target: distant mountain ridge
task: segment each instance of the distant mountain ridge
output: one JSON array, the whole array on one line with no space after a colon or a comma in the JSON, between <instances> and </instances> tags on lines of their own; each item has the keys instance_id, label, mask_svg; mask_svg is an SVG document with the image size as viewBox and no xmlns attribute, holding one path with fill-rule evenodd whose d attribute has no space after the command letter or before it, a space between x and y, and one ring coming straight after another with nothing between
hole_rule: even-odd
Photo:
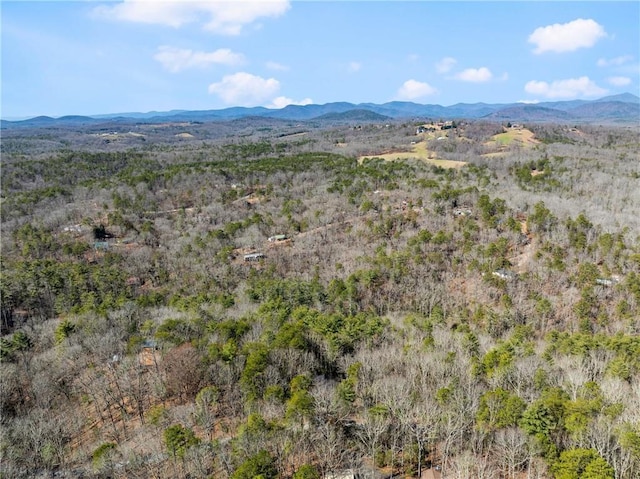
<instances>
[{"instance_id":1,"label":"distant mountain ridge","mask_svg":"<svg viewBox=\"0 0 640 479\"><path fill-rule=\"evenodd\" d=\"M108 122L137 123L176 122L199 122L222 121L251 117L259 117L298 121L310 120L331 122L358 121L387 121L391 119L414 119L421 118L444 119L482 119L518 121L555 121L640 123L640 97L629 93L624 93L593 100L576 100L552 102L495 104L477 103L471 104L463 103L447 106L396 101L381 104L337 102L324 104L290 105L280 109L270 109L263 107L234 107L216 110L175 110L163 112L105 114L89 116L70 115L57 118L43 116L17 121L2 120L2 128L86 125Z\"/></svg>"}]
</instances>

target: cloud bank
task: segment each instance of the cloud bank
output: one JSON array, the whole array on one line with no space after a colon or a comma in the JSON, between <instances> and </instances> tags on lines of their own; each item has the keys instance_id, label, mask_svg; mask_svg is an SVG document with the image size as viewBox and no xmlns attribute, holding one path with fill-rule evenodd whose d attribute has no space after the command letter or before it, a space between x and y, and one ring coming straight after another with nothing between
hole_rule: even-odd
<instances>
[{"instance_id":1,"label":"cloud bank","mask_svg":"<svg viewBox=\"0 0 640 479\"><path fill-rule=\"evenodd\" d=\"M200 23L204 29L213 33L228 35L239 35L244 27L263 17L277 17L283 14L291 7L288 0L221 1L215 0L202 0L198 1L182 0L168 1L146 0L126 0L112 5L103 5L93 8L93 16L113 20L162 25L178 28L191 23Z\"/></svg>"},{"instance_id":2,"label":"cloud bank","mask_svg":"<svg viewBox=\"0 0 640 479\"><path fill-rule=\"evenodd\" d=\"M219 49L212 52L193 51L189 49L181 49L169 46L159 46L157 53L153 56L155 60L161 63L164 68L172 73L176 73L186 69L195 68L203 68L215 64L220 64L233 66L242 64L245 60L242 54L235 53L228 49Z\"/></svg>"},{"instance_id":3,"label":"cloud bank","mask_svg":"<svg viewBox=\"0 0 640 479\"><path fill-rule=\"evenodd\" d=\"M210 94L216 94L225 104L241 106L254 106L263 104L275 95L279 91L280 87L279 81L273 78L266 79L246 72L239 72L234 74L225 76L220 82L210 84L208 90Z\"/></svg>"},{"instance_id":4,"label":"cloud bank","mask_svg":"<svg viewBox=\"0 0 640 479\"><path fill-rule=\"evenodd\" d=\"M472 68L466 69L456 75L457 79L468 82L476 82L474 83L486 82L492 79L493 75L489 69L485 67L479 68Z\"/></svg>"},{"instance_id":5,"label":"cloud bank","mask_svg":"<svg viewBox=\"0 0 640 479\"><path fill-rule=\"evenodd\" d=\"M314 103L311 98L305 98L302 100L296 100L283 96L274 96L280 91L280 83L277 79L271 78L266 79L262 77L245 72L240 72L230 75L224 76L220 82L210 84L208 88L208 93L217 95L226 105L250 107L261 105L270 108L280 109L288 105L306 105Z\"/></svg>"},{"instance_id":6,"label":"cloud bank","mask_svg":"<svg viewBox=\"0 0 640 479\"><path fill-rule=\"evenodd\" d=\"M278 109L283 108L289 105L306 105L313 104L313 100L310 98L306 98L302 100L298 101L288 98L284 96L280 96L273 99L271 105L266 106L269 108L274 108Z\"/></svg>"},{"instance_id":7,"label":"cloud bank","mask_svg":"<svg viewBox=\"0 0 640 479\"><path fill-rule=\"evenodd\" d=\"M400 88L397 93L397 98L401 100L414 100L430 95L434 94L438 91L426 82L421 82L411 79L405 82Z\"/></svg>"},{"instance_id":8,"label":"cloud bank","mask_svg":"<svg viewBox=\"0 0 640 479\"><path fill-rule=\"evenodd\" d=\"M559 80L548 83L544 81L530 81L525 84L525 91L530 94L539 95L550 99L561 98L573 98L587 96L600 96L608 93L607 90L600 87L587 77L583 76L582 78Z\"/></svg>"},{"instance_id":9,"label":"cloud bank","mask_svg":"<svg viewBox=\"0 0 640 479\"><path fill-rule=\"evenodd\" d=\"M554 52L558 53L574 51L580 48L585 48L593 46L599 39L607 36L604 28L592 19L580 19L582 18L563 24L555 24L538 28L529 36L528 41L536 46L533 53L538 54L546 52Z\"/></svg>"}]
</instances>

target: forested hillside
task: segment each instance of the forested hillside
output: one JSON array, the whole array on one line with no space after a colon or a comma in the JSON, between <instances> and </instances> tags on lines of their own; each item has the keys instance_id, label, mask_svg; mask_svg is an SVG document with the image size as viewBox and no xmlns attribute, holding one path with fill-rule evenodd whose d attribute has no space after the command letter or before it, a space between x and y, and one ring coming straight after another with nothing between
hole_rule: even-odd
<instances>
[{"instance_id":1,"label":"forested hillside","mask_svg":"<svg viewBox=\"0 0 640 479\"><path fill-rule=\"evenodd\" d=\"M634 479L640 477L640 129L632 127L503 124L478 120L453 124L399 122L338 126L245 119L240 122L148 125L134 131L18 129L2 133L1 392L0 476L9 477L128 478L275 478L418 477L427 470L444 478Z\"/></svg>"}]
</instances>

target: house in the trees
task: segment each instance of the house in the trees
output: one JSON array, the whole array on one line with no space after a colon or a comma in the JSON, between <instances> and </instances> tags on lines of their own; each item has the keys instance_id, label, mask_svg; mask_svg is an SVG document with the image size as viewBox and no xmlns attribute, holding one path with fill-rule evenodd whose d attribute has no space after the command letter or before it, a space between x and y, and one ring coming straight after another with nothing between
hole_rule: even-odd
<instances>
[{"instance_id":1,"label":"house in the trees","mask_svg":"<svg viewBox=\"0 0 640 479\"><path fill-rule=\"evenodd\" d=\"M614 285L618 283L619 279L615 277L610 277L612 278L597 278L595 282L599 285L609 287Z\"/></svg>"},{"instance_id":2,"label":"house in the trees","mask_svg":"<svg viewBox=\"0 0 640 479\"><path fill-rule=\"evenodd\" d=\"M247 262L258 261L262 260L266 256L262 253L257 252L255 253L245 254L244 257L244 261Z\"/></svg>"},{"instance_id":3,"label":"house in the trees","mask_svg":"<svg viewBox=\"0 0 640 479\"><path fill-rule=\"evenodd\" d=\"M471 209L465 208L455 208L453 212L454 216L458 217L469 216L473 213L472 212Z\"/></svg>"},{"instance_id":4,"label":"house in the trees","mask_svg":"<svg viewBox=\"0 0 640 479\"><path fill-rule=\"evenodd\" d=\"M268 240L270 242L276 242L285 241L287 238L287 236L283 234L280 234L269 237Z\"/></svg>"},{"instance_id":5,"label":"house in the trees","mask_svg":"<svg viewBox=\"0 0 640 479\"><path fill-rule=\"evenodd\" d=\"M499 269L492 272L493 276L509 281L517 279L517 274L514 272L509 270L503 269Z\"/></svg>"}]
</instances>

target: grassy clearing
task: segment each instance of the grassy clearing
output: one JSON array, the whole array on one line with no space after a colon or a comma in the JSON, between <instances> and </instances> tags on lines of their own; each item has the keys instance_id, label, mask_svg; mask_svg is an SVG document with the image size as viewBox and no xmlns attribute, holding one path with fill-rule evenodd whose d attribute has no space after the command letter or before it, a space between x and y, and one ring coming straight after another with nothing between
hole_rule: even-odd
<instances>
[{"instance_id":1,"label":"grassy clearing","mask_svg":"<svg viewBox=\"0 0 640 479\"><path fill-rule=\"evenodd\" d=\"M426 140L413 145L412 151L408 152L395 152L377 155L372 155L360 157L358 160L361 164L363 160L373 158L381 158L387 161L393 161L409 159L418 159L430 164L432 164L444 168L460 168L468 163L467 162L440 159L434 158L435 154L434 152L430 152L426 147Z\"/></svg>"},{"instance_id":2,"label":"grassy clearing","mask_svg":"<svg viewBox=\"0 0 640 479\"><path fill-rule=\"evenodd\" d=\"M510 147L522 147L529 148L539 143L539 142L531 131L522 127L521 129L509 129L502 133L493 136L485 145L486 146L499 150L483 155L484 157L499 156L504 153L504 150Z\"/></svg>"},{"instance_id":3,"label":"grassy clearing","mask_svg":"<svg viewBox=\"0 0 640 479\"><path fill-rule=\"evenodd\" d=\"M506 146L514 144L531 145L539 144L539 141L534 136L533 132L527 129L521 128L523 129L510 129L502 133L493 136L490 142L500 146Z\"/></svg>"},{"instance_id":4,"label":"grassy clearing","mask_svg":"<svg viewBox=\"0 0 640 479\"><path fill-rule=\"evenodd\" d=\"M499 145L508 145L512 144L515 140L519 139L518 131L511 130L494 136L493 139L494 142Z\"/></svg>"}]
</instances>

